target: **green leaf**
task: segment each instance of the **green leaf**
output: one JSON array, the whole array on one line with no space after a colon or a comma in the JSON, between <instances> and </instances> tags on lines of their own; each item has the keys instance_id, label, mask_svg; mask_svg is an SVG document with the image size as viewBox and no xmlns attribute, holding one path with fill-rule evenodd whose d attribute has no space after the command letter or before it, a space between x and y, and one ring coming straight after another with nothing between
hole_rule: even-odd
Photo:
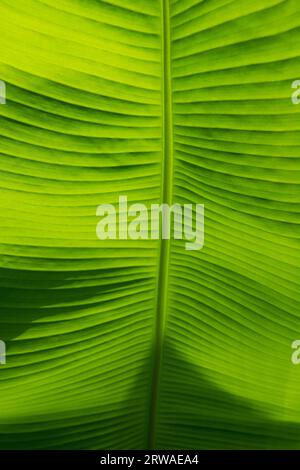
<instances>
[{"instance_id":1,"label":"green leaf","mask_svg":"<svg viewBox=\"0 0 300 470\"><path fill-rule=\"evenodd\" d=\"M1 24L0 79L7 83L6 105L0 105L1 249L1 304L0 339L7 343L7 364L0 366L0 449L235 449L300 448L299 368L291 362L292 342L300 337L299 250L300 172L299 106L291 104L292 82L300 77L300 1L296 0L48 0L0 0ZM117 204L119 195L127 195L130 203L205 204L205 247L198 251L185 251L184 240L98 240L96 236L96 207L103 203Z\"/></svg>"}]
</instances>

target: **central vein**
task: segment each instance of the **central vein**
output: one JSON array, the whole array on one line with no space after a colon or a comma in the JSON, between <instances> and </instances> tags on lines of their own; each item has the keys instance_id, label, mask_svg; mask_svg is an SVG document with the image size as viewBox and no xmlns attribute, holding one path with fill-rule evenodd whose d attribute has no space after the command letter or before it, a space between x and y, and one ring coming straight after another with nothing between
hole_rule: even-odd
<instances>
[{"instance_id":1,"label":"central vein","mask_svg":"<svg viewBox=\"0 0 300 470\"><path fill-rule=\"evenodd\" d=\"M161 19L162 27L161 44L162 76L161 90L162 94L162 170L161 193L161 202L170 205L172 204L173 174L173 136L172 85L171 62L171 42L170 19L170 0L161 0ZM153 346L153 365L151 394L148 447L152 450L155 446L155 441L156 427L158 412L158 402L163 353L165 324L167 308L169 267L170 243L170 239L161 239L160 244L160 252L158 272L157 291L156 318Z\"/></svg>"}]
</instances>

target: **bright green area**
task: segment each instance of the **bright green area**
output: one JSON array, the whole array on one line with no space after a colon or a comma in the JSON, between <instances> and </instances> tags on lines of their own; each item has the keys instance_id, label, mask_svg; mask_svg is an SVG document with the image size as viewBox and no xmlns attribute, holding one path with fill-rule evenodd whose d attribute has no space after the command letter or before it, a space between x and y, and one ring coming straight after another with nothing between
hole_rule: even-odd
<instances>
[{"instance_id":1,"label":"bright green area","mask_svg":"<svg viewBox=\"0 0 300 470\"><path fill-rule=\"evenodd\" d=\"M0 78L7 83L7 104L0 107L0 182L1 190L0 273L1 297L0 336L8 345L7 365L0 367L0 449L134 449L152 447L162 449L300 448L300 368L291 363L291 343L300 337L300 106L291 105L291 83L300 77L300 5L298 0L25 0L0 0L1 29ZM205 203L205 248L200 251L185 251L183 242L135 240L99 241L96 237L96 206L102 203L117 203L120 194L127 195L130 202L152 202Z\"/></svg>"}]
</instances>

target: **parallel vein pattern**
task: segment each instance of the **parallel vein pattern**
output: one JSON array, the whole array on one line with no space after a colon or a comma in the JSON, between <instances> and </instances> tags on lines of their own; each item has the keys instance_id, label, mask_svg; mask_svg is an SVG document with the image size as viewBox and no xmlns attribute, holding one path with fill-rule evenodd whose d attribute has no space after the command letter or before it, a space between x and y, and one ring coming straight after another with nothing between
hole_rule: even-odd
<instances>
[{"instance_id":1,"label":"parallel vein pattern","mask_svg":"<svg viewBox=\"0 0 300 470\"><path fill-rule=\"evenodd\" d=\"M300 9L297 1L171 1L175 144L175 172L174 193L177 202L205 202L205 247L201 252L186 253L180 245L174 244L171 255L169 305L159 423L156 444L161 448L182 448L233 449L300 448L299 370L291 363L291 342L300 336L299 261L300 210L299 185L300 144L299 110L291 104L291 84L299 72Z\"/></svg>"},{"instance_id":2,"label":"parallel vein pattern","mask_svg":"<svg viewBox=\"0 0 300 470\"><path fill-rule=\"evenodd\" d=\"M1 448L144 448L148 438L146 425L150 398L150 356L154 319L153 315L158 257L158 241L99 241L96 237L96 206L102 203L117 203L120 194L126 194L130 202L156 202L160 201L161 149L161 57L159 4L153 1L145 8L144 2L132 0L125 2L35 1L32 10L28 1L20 0L13 2L1 0L0 9L3 19L0 76L8 85L7 105L1 107L1 272L1 337L8 342L8 363L0 370L1 392Z\"/></svg>"},{"instance_id":3,"label":"parallel vein pattern","mask_svg":"<svg viewBox=\"0 0 300 470\"><path fill-rule=\"evenodd\" d=\"M296 0L16 0L0 0L1 28L0 79L7 83L7 104L0 107L0 225L0 276L1 294L0 338L8 342L7 366L0 366L0 449L144 449L149 446L161 449L300 448L299 370L291 362L291 344L300 334L299 260L300 107L291 105L291 82L300 78L300 1ZM102 203L117 203L119 195L127 195L130 202L205 203L205 248L197 253L184 251L184 242L140 240L99 241L96 237L96 206Z\"/></svg>"}]
</instances>

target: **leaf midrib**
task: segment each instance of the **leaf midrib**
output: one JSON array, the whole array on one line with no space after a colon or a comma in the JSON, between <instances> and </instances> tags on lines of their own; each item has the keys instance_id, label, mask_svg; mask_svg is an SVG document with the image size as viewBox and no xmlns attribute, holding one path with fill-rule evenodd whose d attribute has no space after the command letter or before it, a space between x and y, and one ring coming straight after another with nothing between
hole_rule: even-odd
<instances>
[{"instance_id":1,"label":"leaf midrib","mask_svg":"<svg viewBox=\"0 0 300 470\"><path fill-rule=\"evenodd\" d=\"M161 61L162 79L161 84L162 106L162 164L161 187L161 203L172 205L173 181L173 121L172 98L171 48L170 11L170 0L161 0L161 26L162 30L161 39ZM164 333L166 320L168 293L169 265L170 247L170 240L161 238L160 242L156 297L156 310L153 345L152 381L149 414L148 445L149 450L155 448L155 442L159 400L159 394L161 375L164 340Z\"/></svg>"}]
</instances>

